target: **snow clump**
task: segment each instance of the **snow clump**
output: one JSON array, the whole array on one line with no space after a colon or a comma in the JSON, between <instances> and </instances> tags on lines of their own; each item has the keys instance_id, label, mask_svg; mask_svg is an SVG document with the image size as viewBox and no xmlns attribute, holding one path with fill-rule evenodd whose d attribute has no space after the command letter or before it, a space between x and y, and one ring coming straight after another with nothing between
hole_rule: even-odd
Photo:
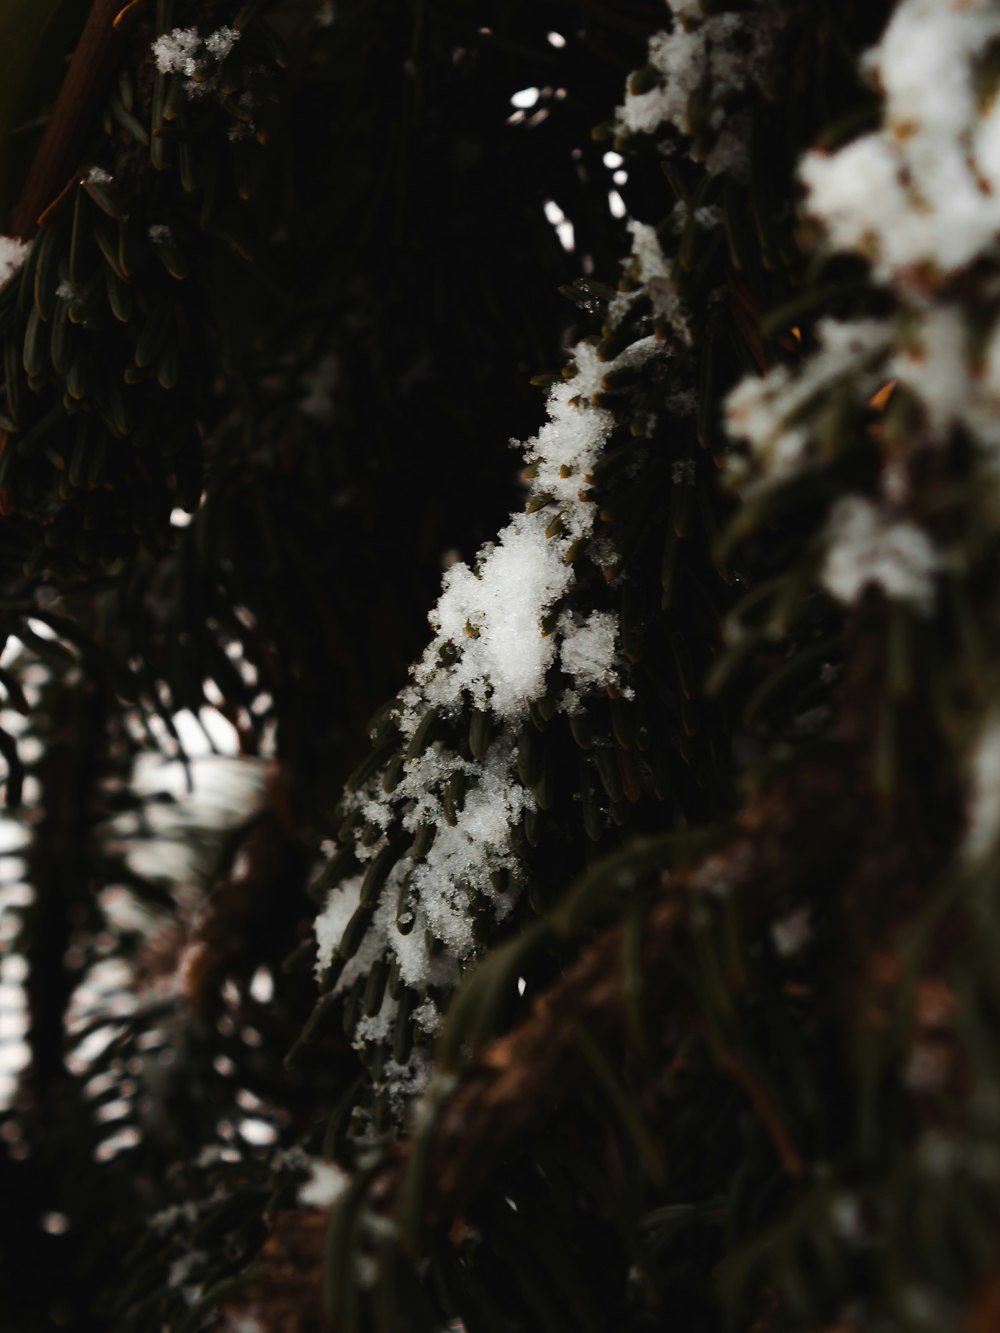
<instances>
[{"instance_id":1,"label":"snow clump","mask_svg":"<svg viewBox=\"0 0 1000 1333\"><path fill-rule=\"evenodd\" d=\"M30 244L15 237L0 235L0 287L4 284L18 271L25 261L30 251Z\"/></svg>"},{"instance_id":2,"label":"snow clump","mask_svg":"<svg viewBox=\"0 0 1000 1333\"><path fill-rule=\"evenodd\" d=\"M887 322L872 320L837 321L828 319L817 324L818 349L796 370L779 364L764 377L748 376L731 391L725 405L727 427L731 438L748 440L752 452L750 461L733 455L728 472L737 483L748 479L752 462L755 478L743 488L748 494L787 479L813 458L814 432L809 406L827 400L838 390L869 397L885 377L882 365L891 340L891 327Z\"/></svg>"},{"instance_id":3,"label":"snow clump","mask_svg":"<svg viewBox=\"0 0 1000 1333\"><path fill-rule=\"evenodd\" d=\"M941 563L929 536L912 522L891 520L875 503L859 495L848 495L840 499L833 508L827 525L827 550L821 581L833 595L845 603L853 603L867 586L877 585L891 598L909 602L925 614L933 605L934 579Z\"/></svg>"},{"instance_id":4,"label":"snow clump","mask_svg":"<svg viewBox=\"0 0 1000 1333\"><path fill-rule=\"evenodd\" d=\"M994 247L1000 226L1000 101L995 96L982 107L975 84L981 57L1000 36L1000 10L988 0L905 0L897 7L879 44L864 58L864 71L885 92L883 126L831 154L812 152L804 156L800 174L808 193L808 210L824 224L834 247L867 255L879 280L927 290Z\"/></svg>"},{"instance_id":5,"label":"snow clump","mask_svg":"<svg viewBox=\"0 0 1000 1333\"><path fill-rule=\"evenodd\" d=\"M746 11L704 16L697 0L668 0L673 18L672 30L655 33L649 41L648 63L660 78L655 88L629 95L617 113L618 132L653 135L669 125L688 138L693 130L688 114L693 93L708 94L712 104L708 122L717 135L704 160L710 174L745 175L748 165L747 118L726 108L731 99L759 79L787 17L776 0L760 0Z\"/></svg>"},{"instance_id":6,"label":"snow clump","mask_svg":"<svg viewBox=\"0 0 1000 1333\"><path fill-rule=\"evenodd\" d=\"M219 72L206 72L204 66L209 60L219 66L229 54L241 36L240 32L227 26L222 26L203 38L196 28L177 28L160 36L152 43L151 50L158 71L162 74L180 74L185 76L184 91L189 98L202 96L218 86Z\"/></svg>"}]
</instances>

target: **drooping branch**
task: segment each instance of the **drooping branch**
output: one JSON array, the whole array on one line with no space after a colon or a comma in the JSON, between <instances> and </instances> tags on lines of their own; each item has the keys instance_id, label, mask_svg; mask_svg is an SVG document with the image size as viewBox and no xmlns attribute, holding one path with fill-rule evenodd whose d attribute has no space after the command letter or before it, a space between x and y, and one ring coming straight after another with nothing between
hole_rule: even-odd
<instances>
[{"instance_id":1,"label":"drooping branch","mask_svg":"<svg viewBox=\"0 0 1000 1333\"><path fill-rule=\"evenodd\" d=\"M691 872L666 874L642 924L640 961L643 1009L661 1016L671 1013L698 1035L704 1032L695 1000L671 961L687 943L695 909L725 897L738 906L741 928L748 938L759 938L795 905L805 903L833 919L839 965L850 977L842 994L825 994L822 1004L832 1039L839 1040L885 991L881 963L903 934L950 856L959 824L955 804L931 789L937 784L904 784L891 801L878 801L871 751L872 719L884 667L882 610L870 607L852 632L852 665L837 739L822 757L801 761L765 784L741 815L734 838ZM368 1196L378 1212L407 1214L407 1230L417 1236L460 1218L527 1140L595 1078L580 1038L581 1029L598 1046L618 1042L626 1029L628 994L623 959L623 927L618 924L599 933L557 983L539 996L523 1023L487 1045L443 1100L419 1149L412 1138L399 1144ZM321 1233L303 1229L301 1212L287 1212L277 1220L258 1281L240 1310L269 1310L270 1257L296 1249L298 1274L306 1287L303 1307L317 1320L320 1294L311 1287L321 1267ZM737 1050L715 1050L716 1065L739 1085L786 1174L797 1177L804 1163L792 1132ZM936 741L913 728L904 744L909 762L925 773Z\"/></svg>"}]
</instances>

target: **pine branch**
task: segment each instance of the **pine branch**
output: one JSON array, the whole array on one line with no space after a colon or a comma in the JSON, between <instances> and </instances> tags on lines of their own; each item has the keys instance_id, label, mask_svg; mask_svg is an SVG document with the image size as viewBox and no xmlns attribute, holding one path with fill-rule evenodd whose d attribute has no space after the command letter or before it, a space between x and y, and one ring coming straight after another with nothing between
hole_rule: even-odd
<instances>
[{"instance_id":1,"label":"pine branch","mask_svg":"<svg viewBox=\"0 0 1000 1333\"><path fill-rule=\"evenodd\" d=\"M640 957L642 1007L663 1027L672 1021L710 1048L717 1068L740 1087L786 1178L793 1182L803 1174L803 1156L790 1124L738 1044L724 1035L675 964L690 951L696 921L708 911L720 926L724 903L733 904L744 940L761 940L791 906L804 901L818 917L829 916L842 989L819 987L818 1000L830 1040L843 1044L854 1030L899 1007L909 980L899 951L950 856L959 823L955 803L927 789L880 802L871 763L873 719L884 662L884 604L873 604L856 617L851 636L850 670L839 735L822 759L803 760L764 783L740 819L735 837L692 871L661 875L660 891L642 918ZM588 1047L620 1049L628 1031L629 982L624 965L624 927L614 924L593 940L515 1029L487 1045L435 1108L427 1130L398 1144L369 1187L367 1199L378 1214L396 1216L408 1244L419 1254L431 1234L465 1216L555 1113L600 1080ZM318 1309L319 1232L299 1212L277 1218L270 1249L275 1257L295 1250L306 1309ZM271 1282L286 1283L266 1257L261 1277L236 1313L271 1311ZM910 730L907 763L933 768L933 737ZM926 965L934 974L941 964L940 951ZM641 1064L650 1057L634 1050L629 1060ZM744 999L736 988L729 997L738 1007Z\"/></svg>"},{"instance_id":2,"label":"pine branch","mask_svg":"<svg viewBox=\"0 0 1000 1333\"><path fill-rule=\"evenodd\" d=\"M75 182L71 178L103 104L112 75L121 61L127 28L135 12L134 4L123 9L119 0L94 0L91 9L70 62L51 115L10 219L9 232L15 236L28 241L45 223L48 210Z\"/></svg>"}]
</instances>

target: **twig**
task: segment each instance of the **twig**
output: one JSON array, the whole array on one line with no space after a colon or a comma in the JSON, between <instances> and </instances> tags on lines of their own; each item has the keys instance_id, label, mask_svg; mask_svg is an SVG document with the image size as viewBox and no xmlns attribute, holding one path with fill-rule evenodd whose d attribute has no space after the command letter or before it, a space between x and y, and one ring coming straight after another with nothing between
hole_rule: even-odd
<instances>
[{"instance_id":1,"label":"twig","mask_svg":"<svg viewBox=\"0 0 1000 1333\"><path fill-rule=\"evenodd\" d=\"M124 15L134 13L134 4L122 11L121 0L94 0L41 141L10 219L9 230L12 235L28 241L52 215L50 205L65 192L78 166L83 146L89 136L107 90L108 84L121 55L129 20Z\"/></svg>"}]
</instances>

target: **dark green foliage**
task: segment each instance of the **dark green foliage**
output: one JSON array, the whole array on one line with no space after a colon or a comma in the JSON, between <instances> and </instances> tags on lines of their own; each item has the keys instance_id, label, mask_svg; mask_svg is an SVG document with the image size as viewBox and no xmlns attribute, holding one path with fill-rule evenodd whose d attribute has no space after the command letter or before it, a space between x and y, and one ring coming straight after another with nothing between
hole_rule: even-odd
<instances>
[{"instance_id":1,"label":"dark green foliage","mask_svg":"<svg viewBox=\"0 0 1000 1333\"><path fill-rule=\"evenodd\" d=\"M25 864L5 867L4 956L23 958L27 1061L0 1124L0 1331L217 1329L243 1314L269 1329L498 1333L985 1329L998 1231L994 876L990 859L956 856L971 751L994 692L995 528L971 441L958 431L932 450L918 395L890 387L885 348L797 405L814 461L775 479L726 428L725 396L747 376L803 374L830 318L885 318L897 336L913 313L858 255L831 254L802 210L796 165L810 147L833 149L879 124L879 95L858 69L893 6L792 0L757 78L717 103L707 76L689 100L686 129L629 136L608 116L661 83L646 42L669 21L660 3L344 0L324 22L306 0L244 5L153 0L140 6L79 170L0 295L0 639L0 747ZM583 690L557 661L515 723L480 698L400 700L449 549L471 558L523 501L505 441L538 431L543 387L583 384L588 356L606 368L578 406L610 413L607 448L578 484L597 521L565 554L574 579L539 629L607 612L618 629L618 683ZM907 515L964 554L940 575L934 615L872 593L845 612L821 577L827 517L843 495L877 496L895 457L907 467ZM419 914L418 872L461 822L485 766L506 744L519 803L504 863L457 886L475 946L457 962ZM224 811L204 811L177 724L209 703L234 725L245 780ZM202 96L155 68L149 44L176 25L241 30L225 60L201 64ZM627 213L655 231L670 277L649 274L638 242L608 208L610 147L624 157ZM345 883L356 898L315 985L311 919ZM320 1158L351 1177L326 1223L297 1196ZM572 505L539 488L534 464L526 504L555 543L574 531ZM432 981L412 985L376 922L384 902L400 939L424 943ZM435 754L456 759L434 782L434 814L413 821L408 773ZM711 171L705 162L729 123L749 125L748 171ZM997 302L978 271L950 294L988 335ZM543 210L552 200L575 227L575 252L564 253ZM0 184L26 172L16 152L0 160ZM513 115L512 95L538 87L537 106ZM435 1037L420 1014L428 998L445 1018ZM703 3L703 14L756 12L756 6ZM446 642L440 671L461 659L462 643ZM152 756L179 761L148 781Z\"/></svg>"}]
</instances>

